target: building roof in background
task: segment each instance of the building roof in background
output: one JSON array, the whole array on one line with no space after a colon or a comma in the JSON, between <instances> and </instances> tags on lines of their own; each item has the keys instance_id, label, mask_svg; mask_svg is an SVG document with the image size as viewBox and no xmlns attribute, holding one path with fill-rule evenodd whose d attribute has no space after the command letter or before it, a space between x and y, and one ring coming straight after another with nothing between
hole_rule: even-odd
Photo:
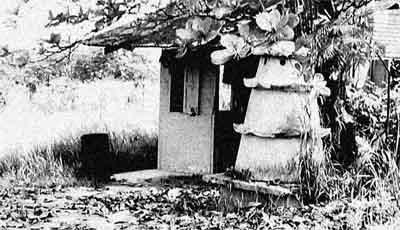
<instances>
[{"instance_id":1,"label":"building roof in background","mask_svg":"<svg viewBox=\"0 0 400 230\"><path fill-rule=\"evenodd\" d=\"M392 8L394 8L396 5L396 3L399 7L400 0L380 0L376 1L372 1L369 5L371 7L375 10L377 11L382 10L386 10Z\"/></svg>"},{"instance_id":2,"label":"building roof in background","mask_svg":"<svg viewBox=\"0 0 400 230\"><path fill-rule=\"evenodd\" d=\"M400 58L400 10L385 10L379 12L374 15L374 22L373 37L375 41L379 44L384 46L384 58Z\"/></svg>"},{"instance_id":3,"label":"building roof in background","mask_svg":"<svg viewBox=\"0 0 400 230\"><path fill-rule=\"evenodd\" d=\"M373 17L372 21L373 23L373 39L380 45L384 45L384 58L400 58L400 16L399 1L381 1L379 2L375 2Z\"/></svg>"}]
</instances>

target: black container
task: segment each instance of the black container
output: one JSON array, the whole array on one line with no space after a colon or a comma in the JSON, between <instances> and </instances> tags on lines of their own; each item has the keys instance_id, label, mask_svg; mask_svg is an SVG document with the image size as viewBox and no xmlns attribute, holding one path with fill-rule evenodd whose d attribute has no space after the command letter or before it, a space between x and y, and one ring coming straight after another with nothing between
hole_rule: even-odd
<instances>
[{"instance_id":1,"label":"black container","mask_svg":"<svg viewBox=\"0 0 400 230\"><path fill-rule=\"evenodd\" d=\"M81 155L82 165L81 170L83 174L89 176L98 180L108 180L112 172L113 159L112 154L110 151L110 139L108 134L104 133L94 133L92 134L86 134L81 137Z\"/></svg>"}]
</instances>

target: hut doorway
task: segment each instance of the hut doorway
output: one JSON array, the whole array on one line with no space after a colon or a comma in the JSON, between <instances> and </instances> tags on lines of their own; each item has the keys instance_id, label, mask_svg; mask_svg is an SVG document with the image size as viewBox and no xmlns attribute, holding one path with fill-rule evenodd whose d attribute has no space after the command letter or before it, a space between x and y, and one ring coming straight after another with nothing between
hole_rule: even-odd
<instances>
[{"instance_id":1,"label":"hut doorway","mask_svg":"<svg viewBox=\"0 0 400 230\"><path fill-rule=\"evenodd\" d=\"M235 132L233 128L233 124L240 124L244 122L244 120L251 91L251 89L244 86L243 79L246 78L253 78L256 73L259 57L252 56L239 61L232 61L228 63L220 69L220 73L218 79L218 86L216 90L216 105L218 105L215 109L214 142L214 172L223 172L227 169L233 167L235 164L240 142L241 136L240 134Z\"/></svg>"},{"instance_id":2,"label":"hut doorway","mask_svg":"<svg viewBox=\"0 0 400 230\"><path fill-rule=\"evenodd\" d=\"M238 61L232 61L224 66L223 71L211 63L208 57L210 50L194 52L187 55L187 59L177 59L175 53L164 50L161 58L160 91L159 137L158 150L158 168L171 171L191 173L215 173L222 172L235 165L241 135L234 131L233 124L243 123L251 90L252 89L244 87L243 78L251 78L255 76L259 58L251 57Z\"/></svg>"}]
</instances>

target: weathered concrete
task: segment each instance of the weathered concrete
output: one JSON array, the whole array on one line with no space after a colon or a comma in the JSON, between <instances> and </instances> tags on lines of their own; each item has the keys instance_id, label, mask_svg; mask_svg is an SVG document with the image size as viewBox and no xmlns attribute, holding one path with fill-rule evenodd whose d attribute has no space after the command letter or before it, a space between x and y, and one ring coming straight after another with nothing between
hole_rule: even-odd
<instances>
[{"instance_id":1,"label":"weathered concrete","mask_svg":"<svg viewBox=\"0 0 400 230\"><path fill-rule=\"evenodd\" d=\"M253 179L265 181L270 181L279 180L287 182L293 182L298 181L299 175L299 162L306 146L315 149L322 149L322 143L320 139L310 141L303 138L302 134L307 134L320 129L320 123L319 110L316 98L312 97L310 93L304 92L289 92L277 90L271 90L268 86L274 85L281 86L301 84L305 83L292 60L281 61L277 58L271 58L267 59L261 58L257 73L255 78L247 81L249 87L257 87L252 89L246 113L244 124L237 131L242 133L239 149L235 166L235 170L249 170ZM323 158L322 151L313 151L312 159L320 163ZM257 88L258 85L263 86Z\"/></svg>"},{"instance_id":2,"label":"weathered concrete","mask_svg":"<svg viewBox=\"0 0 400 230\"><path fill-rule=\"evenodd\" d=\"M301 202L295 197L299 187L295 184L279 185L273 185L263 182L251 182L233 179L221 173L222 174L213 174L205 175L201 178L207 183L220 186L221 196L221 208L225 209L225 211L232 211L232 209L249 206L255 203L259 203L264 206L268 205L292 207L301 207Z\"/></svg>"},{"instance_id":3,"label":"weathered concrete","mask_svg":"<svg viewBox=\"0 0 400 230\"><path fill-rule=\"evenodd\" d=\"M129 184L150 183L157 183L163 180L164 180L176 177L180 177L191 176L191 174L174 172L162 170L158 170L156 169L154 170L145 170L115 174L111 176L111 180L112 179L118 182Z\"/></svg>"},{"instance_id":4,"label":"weathered concrete","mask_svg":"<svg viewBox=\"0 0 400 230\"><path fill-rule=\"evenodd\" d=\"M296 190L297 186L294 184L288 184L288 186L272 185L265 182L250 182L241 180L233 179L229 177L224 175L224 173L220 173L218 174L213 174L203 175L203 181L214 184L221 185L227 185L233 188L244 190L265 194L273 195L278 196L282 196L293 195Z\"/></svg>"}]
</instances>

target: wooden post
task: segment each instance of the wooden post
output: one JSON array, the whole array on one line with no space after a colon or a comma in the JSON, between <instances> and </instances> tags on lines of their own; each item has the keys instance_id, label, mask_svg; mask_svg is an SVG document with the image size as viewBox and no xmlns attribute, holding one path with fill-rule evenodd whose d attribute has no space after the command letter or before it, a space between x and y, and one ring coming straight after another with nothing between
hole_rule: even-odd
<instances>
[{"instance_id":1,"label":"wooden post","mask_svg":"<svg viewBox=\"0 0 400 230\"><path fill-rule=\"evenodd\" d=\"M390 71L391 61L393 60L389 60L388 66L387 69L388 73L387 86L387 112L386 129L386 137L388 138L390 130L390 109L391 111L390 104L390 98L391 100L390 93L391 75Z\"/></svg>"},{"instance_id":2,"label":"wooden post","mask_svg":"<svg viewBox=\"0 0 400 230\"><path fill-rule=\"evenodd\" d=\"M378 53L377 55L379 59L382 63L384 67L388 73L387 85L387 111L386 128L386 137L388 137L389 133L389 129L390 129L389 125L390 119L390 85L391 81L390 77L391 77L390 69L391 59L388 64L387 66L383 59Z\"/></svg>"}]
</instances>

